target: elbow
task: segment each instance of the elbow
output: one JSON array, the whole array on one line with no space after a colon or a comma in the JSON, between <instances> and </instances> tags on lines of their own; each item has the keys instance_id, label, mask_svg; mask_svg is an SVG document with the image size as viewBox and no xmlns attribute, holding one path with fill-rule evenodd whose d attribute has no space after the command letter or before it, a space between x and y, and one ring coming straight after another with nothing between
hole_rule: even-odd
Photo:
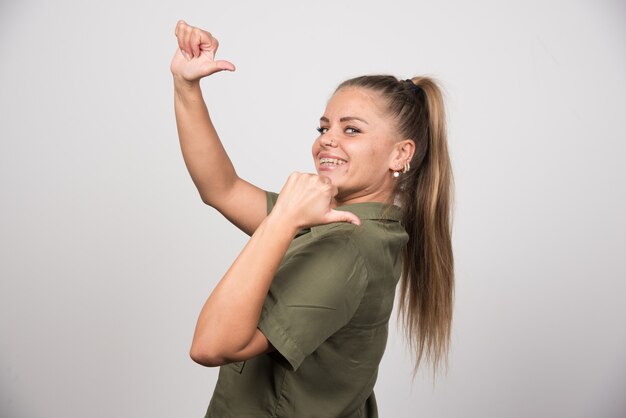
<instances>
[{"instance_id":1,"label":"elbow","mask_svg":"<svg viewBox=\"0 0 626 418\"><path fill-rule=\"evenodd\" d=\"M204 366L209 367L217 367L223 365L227 363L223 357L209 347L203 346L199 344L194 343L191 347L189 354L192 360L197 363Z\"/></svg>"},{"instance_id":2,"label":"elbow","mask_svg":"<svg viewBox=\"0 0 626 418\"><path fill-rule=\"evenodd\" d=\"M233 171L233 175L223 176L222 175L221 180L217 180L210 185L202 188L197 187L200 197L203 203L216 209L217 209L230 199L233 195L233 191L236 191L238 182L241 180Z\"/></svg>"},{"instance_id":3,"label":"elbow","mask_svg":"<svg viewBox=\"0 0 626 418\"><path fill-rule=\"evenodd\" d=\"M214 208L215 208L215 203L214 199L211 198L211 196L207 196L206 194L201 194L200 196L203 203Z\"/></svg>"}]
</instances>

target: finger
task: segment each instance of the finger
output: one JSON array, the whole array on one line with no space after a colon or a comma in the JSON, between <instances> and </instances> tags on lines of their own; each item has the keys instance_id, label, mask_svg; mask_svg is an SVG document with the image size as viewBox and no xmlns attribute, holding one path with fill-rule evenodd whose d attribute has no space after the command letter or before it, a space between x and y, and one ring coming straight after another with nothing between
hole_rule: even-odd
<instances>
[{"instance_id":1,"label":"finger","mask_svg":"<svg viewBox=\"0 0 626 418\"><path fill-rule=\"evenodd\" d=\"M211 43L211 37L210 33L209 33L197 28L193 28L190 38L193 56L195 57L199 57L203 46L208 43L210 47Z\"/></svg>"},{"instance_id":2,"label":"finger","mask_svg":"<svg viewBox=\"0 0 626 418\"><path fill-rule=\"evenodd\" d=\"M219 47L219 41L215 38L211 36L212 41L213 45L212 51L213 49L213 54L216 54Z\"/></svg>"},{"instance_id":3,"label":"finger","mask_svg":"<svg viewBox=\"0 0 626 418\"><path fill-rule=\"evenodd\" d=\"M188 55L190 59L193 57L192 46L192 32L188 30L185 34L185 39L184 43L185 47L185 51Z\"/></svg>"},{"instance_id":4,"label":"finger","mask_svg":"<svg viewBox=\"0 0 626 418\"><path fill-rule=\"evenodd\" d=\"M182 53L183 52L184 52L185 47L183 41L184 43L184 37L181 31L179 33L177 36L177 38L178 46Z\"/></svg>"},{"instance_id":5,"label":"finger","mask_svg":"<svg viewBox=\"0 0 626 418\"><path fill-rule=\"evenodd\" d=\"M188 32L190 27L184 21L180 20L177 25L176 30L176 35L178 42L179 47L184 56L188 59L188 52L186 42Z\"/></svg>"},{"instance_id":6,"label":"finger","mask_svg":"<svg viewBox=\"0 0 626 418\"><path fill-rule=\"evenodd\" d=\"M208 54L210 59L213 60L215 52L217 41L210 33L198 28L192 28L191 33L190 40L192 51L195 57L199 57L203 53Z\"/></svg>"},{"instance_id":7,"label":"finger","mask_svg":"<svg viewBox=\"0 0 626 418\"><path fill-rule=\"evenodd\" d=\"M320 175L319 178L324 184L331 184L332 182L332 181L329 177Z\"/></svg>"},{"instance_id":8,"label":"finger","mask_svg":"<svg viewBox=\"0 0 626 418\"><path fill-rule=\"evenodd\" d=\"M234 71L235 71L236 67L231 62L223 60L219 60L215 62L215 63L217 67L223 70Z\"/></svg>"},{"instance_id":9,"label":"finger","mask_svg":"<svg viewBox=\"0 0 626 418\"><path fill-rule=\"evenodd\" d=\"M176 25L175 28L175 36L179 37L178 36L179 31L183 28L182 27L186 26L188 24L183 20L179 20Z\"/></svg>"},{"instance_id":10,"label":"finger","mask_svg":"<svg viewBox=\"0 0 626 418\"><path fill-rule=\"evenodd\" d=\"M344 211L339 211L331 209L327 217L329 223L334 222L346 222L351 223L355 225L360 225L361 223L360 219L354 214L350 212Z\"/></svg>"},{"instance_id":11,"label":"finger","mask_svg":"<svg viewBox=\"0 0 626 418\"><path fill-rule=\"evenodd\" d=\"M190 36L189 44L190 46L190 51L193 58L198 57L200 53L199 42L199 36L194 32L192 32Z\"/></svg>"},{"instance_id":12,"label":"finger","mask_svg":"<svg viewBox=\"0 0 626 418\"><path fill-rule=\"evenodd\" d=\"M288 182L294 182L302 176L302 173L298 172L292 172L288 177L287 183Z\"/></svg>"}]
</instances>

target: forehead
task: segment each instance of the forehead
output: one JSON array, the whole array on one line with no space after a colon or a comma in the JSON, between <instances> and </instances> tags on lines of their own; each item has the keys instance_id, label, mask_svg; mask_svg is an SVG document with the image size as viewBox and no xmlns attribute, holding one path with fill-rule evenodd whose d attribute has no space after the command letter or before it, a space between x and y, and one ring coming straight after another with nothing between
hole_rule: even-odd
<instances>
[{"instance_id":1,"label":"forehead","mask_svg":"<svg viewBox=\"0 0 626 418\"><path fill-rule=\"evenodd\" d=\"M382 97L374 91L358 87L344 87L334 93L328 102L326 107L325 116L330 116L341 117L347 115L374 118L385 118L385 110Z\"/></svg>"}]
</instances>

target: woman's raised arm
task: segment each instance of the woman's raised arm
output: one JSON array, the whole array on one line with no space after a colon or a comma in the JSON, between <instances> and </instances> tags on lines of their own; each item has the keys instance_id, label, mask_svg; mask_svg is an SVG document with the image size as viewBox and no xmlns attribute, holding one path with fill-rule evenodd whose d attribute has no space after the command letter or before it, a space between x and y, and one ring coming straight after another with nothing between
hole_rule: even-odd
<instances>
[{"instance_id":1,"label":"woman's raised arm","mask_svg":"<svg viewBox=\"0 0 626 418\"><path fill-rule=\"evenodd\" d=\"M179 21L176 26L176 35L179 45L171 63L171 69L174 81L174 103L178 133L184 161L203 202L215 208L235 225L249 235L253 233L266 216L266 196L263 190L239 178L222 144L210 118L200 87L200 79L211 74L224 70L235 71L234 65L227 61L214 59L219 43L210 33L188 25L183 21Z\"/></svg>"}]
</instances>

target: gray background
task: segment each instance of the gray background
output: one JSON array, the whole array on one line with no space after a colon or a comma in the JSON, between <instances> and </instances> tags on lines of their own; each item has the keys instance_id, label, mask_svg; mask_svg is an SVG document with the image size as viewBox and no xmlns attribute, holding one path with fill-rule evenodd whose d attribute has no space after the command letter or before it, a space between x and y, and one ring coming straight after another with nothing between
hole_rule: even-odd
<instances>
[{"instance_id":1,"label":"gray background","mask_svg":"<svg viewBox=\"0 0 626 418\"><path fill-rule=\"evenodd\" d=\"M202 417L218 372L196 365L187 356L197 313L208 293L245 243L246 237L200 200L182 161L175 128L170 60L175 50L174 26L179 17L211 31L222 41L219 56L238 65L235 73L219 73L202 82L205 96L226 147L241 176L266 189L279 190L290 171L313 171L310 152L317 122L335 85L345 78L366 73L392 73L404 78L423 73L442 80L448 101L450 144L457 186L454 239L457 273L456 309L449 371L434 383L427 368L411 380L411 361L394 322L376 388L382 417L626 417L626 262L625 114L626 108L626 8L623 1L412 1L276 2L25 1L2 0L0 11L0 416L10 418L85 417Z\"/></svg>"}]
</instances>

